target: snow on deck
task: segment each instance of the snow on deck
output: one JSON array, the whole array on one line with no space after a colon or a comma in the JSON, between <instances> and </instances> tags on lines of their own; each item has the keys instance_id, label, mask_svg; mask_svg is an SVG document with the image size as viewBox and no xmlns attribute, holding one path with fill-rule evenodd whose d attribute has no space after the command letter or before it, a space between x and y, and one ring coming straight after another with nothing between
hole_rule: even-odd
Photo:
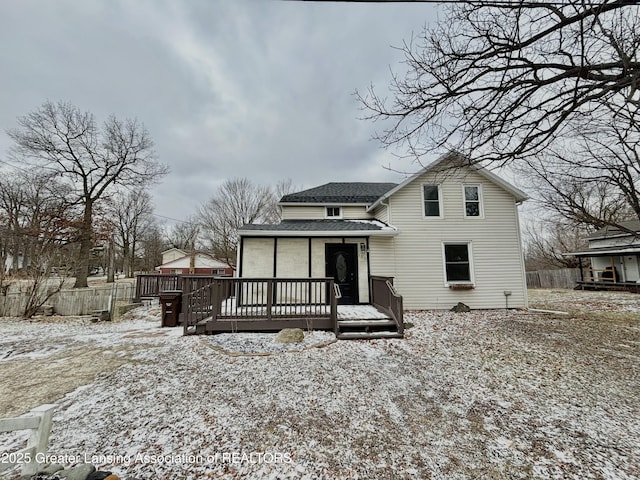
<instances>
[{"instance_id":1,"label":"snow on deck","mask_svg":"<svg viewBox=\"0 0 640 480\"><path fill-rule=\"evenodd\" d=\"M371 305L337 305L337 314L338 320L373 319L386 319L389 317ZM271 307L273 315L321 315L326 316L330 315L330 305L318 305L294 304L292 305L274 305ZM235 315L243 317L266 317L267 313L267 307L263 305L236 306L236 297L232 297L223 302L221 311L223 315Z\"/></svg>"}]
</instances>

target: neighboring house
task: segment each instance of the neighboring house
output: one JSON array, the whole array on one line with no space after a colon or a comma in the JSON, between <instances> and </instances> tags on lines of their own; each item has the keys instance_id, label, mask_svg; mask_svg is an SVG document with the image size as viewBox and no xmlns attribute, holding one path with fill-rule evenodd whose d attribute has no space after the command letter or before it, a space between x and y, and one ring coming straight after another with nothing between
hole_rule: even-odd
<instances>
[{"instance_id":1,"label":"neighboring house","mask_svg":"<svg viewBox=\"0 0 640 480\"><path fill-rule=\"evenodd\" d=\"M183 257L187 256L188 254L187 252L174 247L169 249L162 252L162 264L165 264Z\"/></svg>"},{"instance_id":2,"label":"neighboring house","mask_svg":"<svg viewBox=\"0 0 640 480\"><path fill-rule=\"evenodd\" d=\"M398 185L390 183L331 183L285 196L281 199L282 221L275 225L252 224L243 226L240 232L237 273L238 277L269 277L288 278L333 277L341 290L343 304L370 303L370 277L392 277L395 288L403 297L405 309L449 309L460 301L475 309L527 307L526 283L517 208L528 196L483 167L467 165L459 154L451 152Z\"/></svg>"},{"instance_id":3,"label":"neighboring house","mask_svg":"<svg viewBox=\"0 0 640 480\"><path fill-rule=\"evenodd\" d=\"M176 248L173 248L162 253L163 257L163 264L154 268L164 274L190 274L191 255ZM203 252L197 252L194 256L194 268L192 274L200 275L233 276L233 268L226 263L219 260Z\"/></svg>"},{"instance_id":4,"label":"neighboring house","mask_svg":"<svg viewBox=\"0 0 640 480\"><path fill-rule=\"evenodd\" d=\"M4 265L4 272L6 273L10 272L14 265L13 264L14 262L14 258L11 254L7 254ZM18 270L23 268L23 255L19 253L17 260L17 266Z\"/></svg>"},{"instance_id":5,"label":"neighboring house","mask_svg":"<svg viewBox=\"0 0 640 480\"><path fill-rule=\"evenodd\" d=\"M589 266L586 276L583 271L581 283L598 282L631 283L640 283L640 221L634 220L619 224L628 231L609 226L601 228L588 238L588 250L568 253L568 255L589 259Z\"/></svg>"}]
</instances>

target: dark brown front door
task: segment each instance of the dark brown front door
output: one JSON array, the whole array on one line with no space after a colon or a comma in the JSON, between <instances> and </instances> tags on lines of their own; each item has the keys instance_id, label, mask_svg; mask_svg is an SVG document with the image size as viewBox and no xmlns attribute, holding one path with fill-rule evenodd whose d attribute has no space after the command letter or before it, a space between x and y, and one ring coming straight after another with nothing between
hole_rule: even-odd
<instances>
[{"instance_id":1,"label":"dark brown front door","mask_svg":"<svg viewBox=\"0 0 640 480\"><path fill-rule=\"evenodd\" d=\"M358 303L358 283L357 260L357 244L326 244L325 250L326 266L326 277L333 277L335 282L340 288L342 297L337 303L344 304L354 304Z\"/></svg>"}]
</instances>

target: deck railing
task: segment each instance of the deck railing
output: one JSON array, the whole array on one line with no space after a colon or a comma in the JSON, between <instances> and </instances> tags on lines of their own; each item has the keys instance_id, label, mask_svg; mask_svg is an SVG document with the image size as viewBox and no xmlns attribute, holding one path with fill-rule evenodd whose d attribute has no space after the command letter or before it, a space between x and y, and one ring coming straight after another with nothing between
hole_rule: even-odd
<instances>
[{"instance_id":1,"label":"deck railing","mask_svg":"<svg viewBox=\"0 0 640 480\"><path fill-rule=\"evenodd\" d=\"M174 274L138 274L136 277L136 289L135 300L140 302L140 299L158 297L161 291L174 291L180 289L180 275Z\"/></svg>"},{"instance_id":2,"label":"deck railing","mask_svg":"<svg viewBox=\"0 0 640 480\"><path fill-rule=\"evenodd\" d=\"M265 321L288 319L332 319L336 325L337 313L337 298L333 278L215 278L211 284L183 295L183 324L186 335L189 328L210 317L211 320L261 320Z\"/></svg>"},{"instance_id":3,"label":"deck railing","mask_svg":"<svg viewBox=\"0 0 640 480\"><path fill-rule=\"evenodd\" d=\"M138 301L143 298L150 298L157 297L164 291L174 291L181 290L185 295L212 283L217 276L207 275L158 274L155 274L138 274L136 284L136 300Z\"/></svg>"},{"instance_id":4,"label":"deck railing","mask_svg":"<svg viewBox=\"0 0 640 480\"><path fill-rule=\"evenodd\" d=\"M404 330L403 313L403 298L398 294L393 285L393 277L372 276L370 279L371 299L371 303L388 315L393 319L397 326L398 333L403 334Z\"/></svg>"},{"instance_id":5,"label":"deck railing","mask_svg":"<svg viewBox=\"0 0 640 480\"><path fill-rule=\"evenodd\" d=\"M590 268L586 269L586 273L583 278L584 281L597 282L606 282L617 283L622 280L618 277L618 273L616 268L607 267L603 269L596 269Z\"/></svg>"}]
</instances>

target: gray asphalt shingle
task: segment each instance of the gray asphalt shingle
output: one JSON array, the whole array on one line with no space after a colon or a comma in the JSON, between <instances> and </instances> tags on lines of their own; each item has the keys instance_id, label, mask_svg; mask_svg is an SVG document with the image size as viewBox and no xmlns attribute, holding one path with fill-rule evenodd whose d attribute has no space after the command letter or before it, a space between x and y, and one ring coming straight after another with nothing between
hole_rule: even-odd
<instances>
[{"instance_id":1,"label":"gray asphalt shingle","mask_svg":"<svg viewBox=\"0 0 640 480\"><path fill-rule=\"evenodd\" d=\"M391 189L398 185L394 183L366 182L332 182L323 185L299 192L283 196L280 202L287 203L334 203L338 204L355 203L371 204Z\"/></svg>"}]
</instances>

